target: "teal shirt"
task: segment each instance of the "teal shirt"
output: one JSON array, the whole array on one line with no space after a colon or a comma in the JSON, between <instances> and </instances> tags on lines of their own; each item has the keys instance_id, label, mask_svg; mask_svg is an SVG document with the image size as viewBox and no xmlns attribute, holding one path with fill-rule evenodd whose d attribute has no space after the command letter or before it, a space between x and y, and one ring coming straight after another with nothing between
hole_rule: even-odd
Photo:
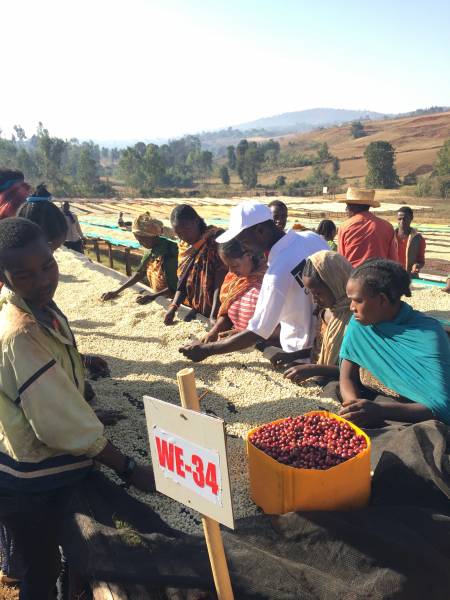
<instances>
[{"instance_id":1,"label":"teal shirt","mask_svg":"<svg viewBox=\"0 0 450 600\"><path fill-rule=\"evenodd\" d=\"M145 252L136 272L145 273L150 262L162 256L163 258L163 267L169 289L171 292L175 292L178 284L177 272L178 260L178 246L176 242L167 238L160 236L158 244Z\"/></svg>"},{"instance_id":2,"label":"teal shirt","mask_svg":"<svg viewBox=\"0 0 450 600\"><path fill-rule=\"evenodd\" d=\"M447 335L437 320L414 309L402 301L400 310L395 320L382 322L372 325L362 325L352 317L348 325L340 353L340 359L346 359L366 369L382 383L405 398L424 405L445 423L450 424L450 343Z\"/></svg>"}]
</instances>

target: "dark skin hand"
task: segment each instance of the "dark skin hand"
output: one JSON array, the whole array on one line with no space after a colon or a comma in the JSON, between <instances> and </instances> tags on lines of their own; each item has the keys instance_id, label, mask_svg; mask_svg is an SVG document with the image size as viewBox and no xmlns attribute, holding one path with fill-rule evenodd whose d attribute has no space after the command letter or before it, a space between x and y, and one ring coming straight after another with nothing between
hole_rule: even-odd
<instances>
[{"instance_id":1,"label":"dark skin hand","mask_svg":"<svg viewBox=\"0 0 450 600\"><path fill-rule=\"evenodd\" d=\"M340 377L340 388L343 404L339 414L358 425L365 427L372 427L380 425L386 420L410 422L418 422L433 419L434 415L430 410L420 403L407 401L381 400L376 402L361 397L361 387L359 377L359 366L345 359L341 362Z\"/></svg>"},{"instance_id":2,"label":"dark skin hand","mask_svg":"<svg viewBox=\"0 0 450 600\"><path fill-rule=\"evenodd\" d=\"M310 378L319 376L326 377L331 379L339 377L339 371L338 367L324 365L308 364L303 364L301 365L291 365L284 373L284 377L298 384Z\"/></svg>"},{"instance_id":3,"label":"dark skin hand","mask_svg":"<svg viewBox=\"0 0 450 600\"><path fill-rule=\"evenodd\" d=\"M113 470L120 476L124 471L126 462L126 456L112 444L108 442L105 447L94 459L104 465ZM144 492L155 492L155 486L153 470L150 466L142 465L137 465L130 480L130 484Z\"/></svg>"},{"instance_id":4,"label":"dark skin hand","mask_svg":"<svg viewBox=\"0 0 450 600\"><path fill-rule=\"evenodd\" d=\"M258 341L264 339L249 330L245 330L226 339L211 343L205 344L196 343L185 346L178 350L187 358L195 362L201 362L206 358L213 355L230 353L244 349L254 345Z\"/></svg>"},{"instance_id":5,"label":"dark skin hand","mask_svg":"<svg viewBox=\"0 0 450 600\"><path fill-rule=\"evenodd\" d=\"M271 364L277 369L284 368L292 364L296 360L300 359L309 358L311 354L311 348L308 348L297 351L291 352L286 352L280 349L280 351L273 355L270 360Z\"/></svg>"}]
</instances>

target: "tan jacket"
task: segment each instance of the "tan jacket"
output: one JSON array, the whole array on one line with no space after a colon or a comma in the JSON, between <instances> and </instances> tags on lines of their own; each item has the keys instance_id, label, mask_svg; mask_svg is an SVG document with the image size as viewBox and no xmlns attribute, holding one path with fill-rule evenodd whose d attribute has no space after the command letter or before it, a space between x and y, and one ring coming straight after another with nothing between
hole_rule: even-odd
<instances>
[{"instance_id":1,"label":"tan jacket","mask_svg":"<svg viewBox=\"0 0 450 600\"><path fill-rule=\"evenodd\" d=\"M92 464L92 458L102 451L106 444L102 425L91 408L84 399L84 367L68 322L54 304L51 309L54 318L59 325L58 331L37 320L23 300L8 290L3 290L0 302L0 489L7 488L19 491L38 491L68 484L85 474Z\"/></svg>"}]
</instances>

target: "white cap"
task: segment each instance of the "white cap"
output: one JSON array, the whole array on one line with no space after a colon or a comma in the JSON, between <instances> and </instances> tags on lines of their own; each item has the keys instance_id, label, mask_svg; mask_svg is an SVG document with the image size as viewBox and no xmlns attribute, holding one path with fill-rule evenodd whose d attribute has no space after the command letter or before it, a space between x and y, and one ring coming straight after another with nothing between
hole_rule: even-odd
<instances>
[{"instance_id":1,"label":"white cap","mask_svg":"<svg viewBox=\"0 0 450 600\"><path fill-rule=\"evenodd\" d=\"M216 238L216 242L221 243L228 242L240 234L243 230L263 222L273 219L271 211L268 206L255 201L244 201L230 209L229 229Z\"/></svg>"}]
</instances>

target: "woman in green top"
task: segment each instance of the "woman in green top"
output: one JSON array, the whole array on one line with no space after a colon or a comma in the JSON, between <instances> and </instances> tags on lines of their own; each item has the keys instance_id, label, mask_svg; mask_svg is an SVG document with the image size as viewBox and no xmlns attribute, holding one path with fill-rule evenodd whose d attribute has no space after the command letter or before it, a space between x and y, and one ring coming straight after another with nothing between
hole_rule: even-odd
<instances>
[{"instance_id":1,"label":"woman in green top","mask_svg":"<svg viewBox=\"0 0 450 600\"><path fill-rule=\"evenodd\" d=\"M330 250L336 252L337 250L337 245L334 240L337 232L337 228L334 222L330 220L325 219L320 222L316 231L318 235L319 235L326 241L330 248Z\"/></svg>"},{"instance_id":2,"label":"woman in green top","mask_svg":"<svg viewBox=\"0 0 450 600\"><path fill-rule=\"evenodd\" d=\"M150 213L146 212L138 216L133 223L132 232L140 244L147 249L135 274L118 289L102 294L102 300L110 300L115 298L124 290L143 280L147 276L149 286L152 290L152 294L145 294L138 296L136 301L140 304L146 304L161 296L174 296L177 286L178 247L175 241L162 237L163 223L151 217Z\"/></svg>"}]
</instances>

